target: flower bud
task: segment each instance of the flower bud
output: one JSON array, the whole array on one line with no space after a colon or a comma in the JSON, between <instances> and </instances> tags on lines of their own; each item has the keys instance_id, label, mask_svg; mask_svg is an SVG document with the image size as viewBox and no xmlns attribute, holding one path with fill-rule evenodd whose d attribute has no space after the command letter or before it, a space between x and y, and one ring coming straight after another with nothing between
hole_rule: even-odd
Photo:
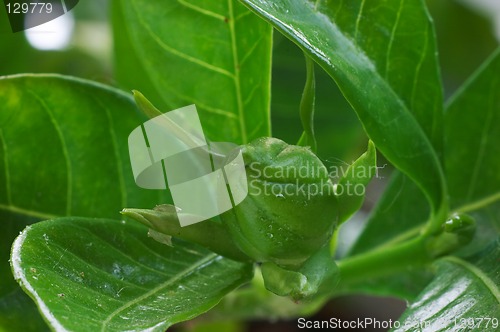
<instances>
[{"instance_id":1,"label":"flower bud","mask_svg":"<svg viewBox=\"0 0 500 332\"><path fill-rule=\"evenodd\" d=\"M338 206L332 182L329 178L327 169L322 163L308 148L290 145L278 139L269 137L258 139L242 147L248 186L248 195L241 203L231 210L221 215L223 224L228 230L237 246L247 255L258 262L272 262L282 267L294 269L298 268L329 241L337 224Z\"/></svg>"}]
</instances>

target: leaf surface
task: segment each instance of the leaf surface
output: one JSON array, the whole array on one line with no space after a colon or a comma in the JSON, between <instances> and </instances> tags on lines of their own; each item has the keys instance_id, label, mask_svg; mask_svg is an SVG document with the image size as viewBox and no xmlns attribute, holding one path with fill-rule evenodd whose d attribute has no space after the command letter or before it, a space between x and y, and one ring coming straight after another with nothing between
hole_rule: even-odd
<instances>
[{"instance_id":1,"label":"leaf surface","mask_svg":"<svg viewBox=\"0 0 500 332\"><path fill-rule=\"evenodd\" d=\"M445 160L451 206L455 211L472 214L478 225L475 237L467 247L459 251L460 255L477 251L486 243L495 239L500 232L500 217L498 213L500 194L500 176L498 170L500 166L500 150L497 143L500 136L500 99L496 92L500 87L498 76L500 72L500 54L498 50L465 84L448 103L445 118ZM413 184L399 173L391 181L377 207L370 216L367 226L351 250L350 255L362 253L381 245L386 245L415 236L419 233L426 215L426 205L424 199ZM426 279L419 278L419 274L412 274L413 284L422 284ZM383 283L375 283L376 288L368 287L369 291L383 287ZM408 277L400 276L400 281Z\"/></svg>"},{"instance_id":2,"label":"leaf surface","mask_svg":"<svg viewBox=\"0 0 500 332\"><path fill-rule=\"evenodd\" d=\"M442 141L442 94L435 49L433 27L422 1L387 1L383 5L370 1L293 1L243 0L249 7L296 43L322 66L338 84L341 91L357 113L367 133L387 159L416 182L425 193L435 212L442 206L445 195L444 179L437 154L434 149L441 151Z\"/></svg>"},{"instance_id":3,"label":"leaf surface","mask_svg":"<svg viewBox=\"0 0 500 332\"><path fill-rule=\"evenodd\" d=\"M446 151L445 158L446 170L450 195L451 207L462 212L474 211L500 200L500 146L498 142L500 135L500 96L498 92L500 88L500 50L497 50L451 99L447 106L445 133Z\"/></svg>"},{"instance_id":4,"label":"leaf surface","mask_svg":"<svg viewBox=\"0 0 500 332\"><path fill-rule=\"evenodd\" d=\"M403 174L396 172L392 175L382 196L369 216L365 227L346 256L351 257L372 251L376 249L390 246L413 238L419 235L429 214L429 208L424 196L415 184ZM432 275L430 269L420 268L386 277L375 278L348 286L346 292L360 292L385 296L395 296L409 300L415 298L426 285L431 281Z\"/></svg>"},{"instance_id":5,"label":"leaf surface","mask_svg":"<svg viewBox=\"0 0 500 332\"><path fill-rule=\"evenodd\" d=\"M117 90L92 82L55 75L19 75L0 79L0 192L0 215L2 226L0 281L0 323L7 327L10 323L31 325L29 315L22 321L10 318L9 308L20 305L27 305L23 312L32 312L36 310L22 292L15 290L20 287L15 283L7 262L12 241L27 224L56 216L75 215L121 219L119 211L126 206L151 207L158 203L165 203L162 192L143 190L135 185L128 155L127 138L130 132L145 120L138 112L131 97Z\"/></svg>"},{"instance_id":6,"label":"leaf surface","mask_svg":"<svg viewBox=\"0 0 500 332\"><path fill-rule=\"evenodd\" d=\"M252 265L231 261L192 244L175 242L173 247L165 246L145 236L147 229L137 224L111 220L70 217L41 222L26 228L13 244L12 265L14 275L21 285L36 302L50 326L55 330L102 331L163 331L174 323L193 318L215 305L225 294L251 279L253 271Z\"/></svg>"},{"instance_id":7,"label":"leaf surface","mask_svg":"<svg viewBox=\"0 0 500 332\"><path fill-rule=\"evenodd\" d=\"M239 144L246 143L258 137L270 135L270 77L272 32L271 27L257 17L237 1L205 1L185 0L154 2L144 0L119 1L114 8L114 27L116 34L127 34L119 38L115 46L117 54L131 53L123 60L117 63L118 76L127 87L142 91L163 112L191 104L197 106L205 133L211 141L229 141Z\"/></svg>"},{"instance_id":8,"label":"leaf surface","mask_svg":"<svg viewBox=\"0 0 500 332\"><path fill-rule=\"evenodd\" d=\"M438 271L436 277L433 281L410 306L400 320L401 327L394 330L396 331L495 331L499 328L500 306L500 263L500 242L496 241L478 255L467 260L452 256L442 259L438 264Z\"/></svg>"}]
</instances>

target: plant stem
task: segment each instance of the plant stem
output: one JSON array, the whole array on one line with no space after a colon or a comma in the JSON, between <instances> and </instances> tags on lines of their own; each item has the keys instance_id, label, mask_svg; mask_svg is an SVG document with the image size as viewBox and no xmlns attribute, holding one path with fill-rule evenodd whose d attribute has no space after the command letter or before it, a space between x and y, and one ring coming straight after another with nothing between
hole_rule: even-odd
<instances>
[{"instance_id":1,"label":"plant stem","mask_svg":"<svg viewBox=\"0 0 500 332\"><path fill-rule=\"evenodd\" d=\"M420 236L411 240L390 247L386 247L363 254L345 259L338 262L338 266L340 270L341 287L348 285L401 271L404 271L412 267L421 266L432 262L434 258L427 249L427 242L428 238Z\"/></svg>"},{"instance_id":2,"label":"plant stem","mask_svg":"<svg viewBox=\"0 0 500 332\"><path fill-rule=\"evenodd\" d=\"M446 200L444 200L439 209L431 216L431 218L426 225L422 235L427 236L434 235L441 232L443 223L445 222L448 216L449 210L448 204Z\"/></svg>"},{"instance_id":3,"label":"plant stem","mask_svg":"<svg viewBox=\"0 0 500 332\"><path fill-rule=\"evenodd\" d=\"M314 119L315 97L315 86L314 61L306 54L304 54L306 62L306 82L304 88L300 105L300 117L304 131L297 145L304 146L310 146L312 151L315 153L317 148L317 144L314 132Z\"/></svg>"}]
</instances>

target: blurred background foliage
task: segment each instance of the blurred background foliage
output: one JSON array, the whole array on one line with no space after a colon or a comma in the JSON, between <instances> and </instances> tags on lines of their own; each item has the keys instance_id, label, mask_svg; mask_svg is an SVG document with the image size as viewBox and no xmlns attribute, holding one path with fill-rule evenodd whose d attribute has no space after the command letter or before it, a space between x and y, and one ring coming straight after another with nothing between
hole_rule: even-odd
<instances>
[{"instance_id":1,"label":"blurred background foliage","mask_svg":"<svg viewBox=\"0 0 500 332\"><path fill-rule=\"evenodd\" d=\"M31 31L15 33L11 32L4 6L0 6L0 76L21 73L57 73L76 76L116 86L125 90L136 89L141 90L141 86L134 86L134 82L118 82L113 73L113 61L124 59L127 55L113 54L113 39L109 15L109 0L87 0L79 3L71 13L74 24L67 44L59 49L41 50L32 46L26 37ZM491 53L498 45L500 38L500 0L427 0L428 6L436 26L439 54L446 97L450 96ZM356 116L334 83L320 68L316 66L317 95L315 121L319 156L328 166L348 164L365 150L367 139ZM305 63L303 53L292 43L276 32L274 38L273 70L272 75L272 135L293 144L297 142L302 131L298 113L298 109L305 78ZM320 319L335 317L343 319L355 319L359 317L373 317L379 319L397 319L404 309L405 303L395 299L384 299L361 296L350 296L334 299L315 316ZM175 327L175 329L185 331L243 331L247 330L270 331L282 330L291 331L298 329L295 321L274 323L254 322L249 325L233 322L221 322L196 324L196 320ZM350 229L344 230L340 244L348 245L361 229L363 212L358 221L348 223ZM372 207L383 185L383 181L377 181L368 194L364 209L364 214ZM380 160L378 165L383 165L384 161ZM142 73L136 72L138 78ZM119 34L115 39L120 40Z\"/></svg>"}]
</instances>

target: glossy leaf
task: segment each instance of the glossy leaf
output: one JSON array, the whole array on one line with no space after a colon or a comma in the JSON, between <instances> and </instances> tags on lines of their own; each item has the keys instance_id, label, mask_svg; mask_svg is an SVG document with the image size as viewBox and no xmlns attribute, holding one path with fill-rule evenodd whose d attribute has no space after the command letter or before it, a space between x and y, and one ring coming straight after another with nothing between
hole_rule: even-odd
<instances>
[{"instance_id":1,"label":"glossy leaf","mask_svg":"<svg viewBox=\"0 0 500 332\"><path fill-rule=\"evenodd\" d=\"M435 53L433 28L422 1L389 1L382 6L376 2L364 1L335 2L331 1L291 1L243 0L249 7L295 42L317 61L335 80L346 98L357 113L367 133L386 158L415 181L425 193L435 212L442 206L445 195L444 180L439 161L432 144L440 151L442 135L442 94Z\"/></svg>"},{"instance_id":2,"label":"glossy leaf","mask_svg":"<svg viewBox=\"0 0 500 332\"><path fill-rule=\"evenodd\" d=\"M479 254L472 258L467 260L451 256L443 259L438 263L438 271L436 277L432 282L411 305L400 320L401 327L394 330L397 331L498 331L500 314L500 263L500 242L495 241L495 243Z\"/></svg>"},{"instance_id":3,"label":"glossy leaf","mask_svg":"<svg viewBox=\"0 0 500 332\"><path fill-rule=\"evenodd\" d=\"M139 90L147 96L151 90L151 100L162 112L196 103L206 136L213 141L228 141L240 144L248 142L258 137L270 135L269 107L270 99L270 64L272 33L271 27L254 15L237 1L200 1L188 0L161 2L153 2L145 0L120 1L115 10L114 30L119 34L126 33L128 38L122 36L116 46L117 54L128 53L132 62L119 62L117 68L119 75L128 87Z\"/></svg>"},{"instance_id":4,"label":"glossy leaf","mask_svg":"<svg viewBox=\"0 0 500 332\"><path fill-rule=\"evenodd\" d=\"M72 217L41 222L28 227L14 242L11 260L14 275L21 285L36 302L50 326L56 330L103 331L122 331L126 330L145 331L163 331L174 323L192 318L211 308L228 292L251 279L253 271L252 265L240 263L224 258L192 244L175 242L173 247L163 245L146 236L147 229L133 222L98 219L89 219Z\"/></svg>"},{"instance_id":5,"label":"glossy leaf","mask_svg":"<svg viewBox=\"0 0 500 332\"><path fill-rule=\"evenodd\" d=\"M497 142L500 135L499 116L500 112L498 93L500 82L497 78L500 68L500 55L497 51L478 71L451 100L447 107L445 118L445 159L451 205L457 211L470 213L475 219L478 225L475 238L468 246L460 251L461 255L476 251L484 244L496 238L500 230L500 218L498 214L498 202L500 198L500 178L497 170L500 168L499 149ZM386 245L407 239L418 234L427 214L424 199L415 186L401 175L397 175L388 186L381 201L371 216L365 229L352 249L350 255L360 254L381 245ZM420 285L429 277L421 278L417 272L407 276L399 276L400 281L407 279L412 280L413 284ZM387 289L387 280L380 282L371 282L375 287L360 286L370 290Z\"/></svg>"},{"instance_id":6,"label":"glossy leaf","mask_svg":"<svg viewBox=\"0 0 500 332\"><path fill-rule=\"evenodd\" d=\"M27 224L54 216L75 215L114 218L121 218L119 211L126 206L152 206L162 201L162 193L138 188L134 182L128 157L127 137L131 131L145 119L138 113L131 97L118 91L96 83L55 75L22 75L0 78L0 188L0 213L2 224L1 258L3 262L0 266L0 296L4 296L18 288L12 277L7 261L12 241ZM10 301L25 303L29 302L11 297L0 300L0 316L6 317L2 308L10 308ZM16 292L21 298L23 292Z\"/></svg>"}]
</instances>

